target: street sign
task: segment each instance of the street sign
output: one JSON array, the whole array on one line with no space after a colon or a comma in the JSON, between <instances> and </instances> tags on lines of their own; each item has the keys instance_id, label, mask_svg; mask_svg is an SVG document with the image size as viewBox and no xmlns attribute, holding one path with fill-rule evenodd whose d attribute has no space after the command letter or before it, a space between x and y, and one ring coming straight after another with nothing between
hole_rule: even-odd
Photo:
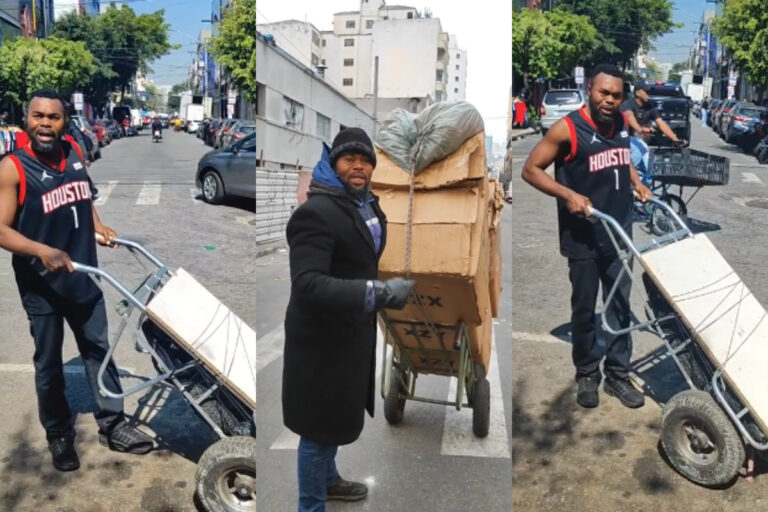
<instances>
[{"instance_id":1,"label":"street sign","mask_svg":"<svg viewBox=\"0 0 768 512\"><path fill-rule=\"evenodd\" d=\"M74 107L76 111L80 111L84 109L84 101L83 94L81 93L73 93L72 100Z\"/></svg>"},{"instance_id":2,"label":"street sign","mask_svg":"<svg viewBox=\"0 0 768 512\"><path fill-rule=\"evenodd\" d=\"M228 105L234 105L236 104L237 96L236 94L229 94L228 99Z\"/></svg>"},{"instance_id":3,"label":"street sign","mask_svg":"<svg viewBox=\"0 0 768 512\"><path fill-rule=\"evenodd\" d=\"M231 118L234 114L234 104L229 104L227 109L228 117Z\"/></svg>"},{"instance_id":4,"label":"street sign","mask_svg":"<svg viewBox=\"0 0 768 512\"><path fill-rule=\"evenodd\" d=\"M574 70L574 76L576 84L583 84L584 82L584 68L582 67L575 67Z\"/></svg>"},{"instance_id":5,"label":"street sign","mask_svg":"<svg viewBox=\"0 0 768 512\"><path fill-rule=\"evenodd\" d=\"M727 94L728 98L731 98L735 96L735 86L733 86L729 85L728 88Z\"/></svg>"}]
</instances>

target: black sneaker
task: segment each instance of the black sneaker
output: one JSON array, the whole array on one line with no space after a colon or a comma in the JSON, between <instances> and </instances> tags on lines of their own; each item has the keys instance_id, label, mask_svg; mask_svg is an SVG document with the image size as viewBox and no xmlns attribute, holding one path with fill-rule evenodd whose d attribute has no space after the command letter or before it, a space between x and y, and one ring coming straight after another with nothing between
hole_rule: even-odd
<instances>
[{"instance_id":1,"label":"black sneaker","mask_svg":"<svg viewBox=\"0 0 768 512\"><path fill-rule=\"evenodd\" d=\"M326 500L329 501L333 500L346 501L357 501L365 499L367 497L368 489L366 485L362 483L347 481L340 477L332 484L327 486L326 492L327 494Z\"/></svg>"},{"instance_id":2,"label":"black sneaker","mask_svg":"<svg viewBox=\"0 0 768 512\"><path fill-rule=\"evenodd\" d=\"M629 379L613 378L606 378L604 386L604 389L607 394L618 398L623 405L629 408L638 408L644 406L644 395L633 386Z\"/></svg>"},{"instance_id":3,"label":"black sneaker","mask_svg":"<svg viewBox=\"0 0 768 512\"><path fill-rule=\"evenodd\" d=\"M584 408L596 408L599 404L599 400L598 391L601 378L598 374L597 376L585 376L577 378L577 403Z\"/></svg>"},{"instance_id":4,"label":"black sneaker","mask_svg":"<svg viewBox=\"0 0 768 512\"><path fill-rule=\"evenodd\" d=\"M124 422L107 434L99 430L99 443L114 451L136 454L145 454L152 450L154 446L153 440L148 436L137 429Z\"/></svg>"},{"instance_id":5,"label":"black sneaker","mask_svg":"<svg viewBox=\"0 0 768 512\"><path fill-rule=\"evenodd\" d=\"M80 466L79 459L74 446L74 433L64 436L48 438L48 448L52 455L52 462L54 467L60 471L70 471L77 470Z\"/></svg>"}]
</instances>

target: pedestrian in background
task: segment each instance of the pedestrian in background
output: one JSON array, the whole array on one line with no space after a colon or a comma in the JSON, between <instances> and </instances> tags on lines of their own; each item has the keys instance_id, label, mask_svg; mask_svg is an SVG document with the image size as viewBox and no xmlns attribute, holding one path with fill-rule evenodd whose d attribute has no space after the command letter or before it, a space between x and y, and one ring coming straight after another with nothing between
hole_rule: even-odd
<instances>
[{"instance_id":1,"label":"pedestrian in background","mask_svg":"<svg viewBox=\"0 0 768 512\"><path fill-rule=\"evenodd\" d=\"M378 262L386 244L386 219L369 187L376 158L371 140L361 128L346 128L336 136L331 149L324 145L322 158L315 167L307 201L295 210L287 226L287 239L290 249L291 293L286 315L282 401L284 424L300 436L298 459L299 512L323 512L326 500L364 500L368 491L364 483L346 481L340 476L335 463L338 446L353 443L362 432L365 410L373 417L376 333L376 312L383 308L403 309L414 283L400 278L377 282Z\"/></svg>"},{"instance_id":2,"label":"pedestrian in background","mask_svg":"<svg viewBox=\"0 0 768 512\"><path fill-rule=\"evenodd\" d=\"M701 111L700 109L701 116L702 126L706 127L707 125L708 112L709 102L710 100L708 96L703 100L703 101L701 105Z\"/></svg>"}]
</instances>

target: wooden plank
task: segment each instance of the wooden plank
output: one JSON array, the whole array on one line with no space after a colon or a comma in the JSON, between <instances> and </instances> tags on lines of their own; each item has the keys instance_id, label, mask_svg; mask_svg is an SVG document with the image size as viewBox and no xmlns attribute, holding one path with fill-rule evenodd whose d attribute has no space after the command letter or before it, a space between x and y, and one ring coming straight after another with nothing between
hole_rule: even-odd
<instances>
[{"instance_id":1,"label":"wooden plank","mask_svg":"<svg viewBox=\"0 0 768 512\"><path fill-rule=\"evenodd\" d=\"M764 432L768 432L768 374L765 370L768 366L768 320L766 311L707 237L701 233L691 238L645 253L641 258L642 265L676 311L714 365L722 369L725 378L739 398L752 412L755 420Z\"/></svg>"},{"instance_id":2,"label":"wooden plank","mask_svg":"<svg viewBox=\"0 0 768 512\"><path fill-rule=\"evenodd\" d=\"M254 410L256 405L256 333L188 273L180 267L147 305L147 315L153 321L194 357L202 362L213 375L221 379L225 386Z\"/></svg>"}]
</instances>

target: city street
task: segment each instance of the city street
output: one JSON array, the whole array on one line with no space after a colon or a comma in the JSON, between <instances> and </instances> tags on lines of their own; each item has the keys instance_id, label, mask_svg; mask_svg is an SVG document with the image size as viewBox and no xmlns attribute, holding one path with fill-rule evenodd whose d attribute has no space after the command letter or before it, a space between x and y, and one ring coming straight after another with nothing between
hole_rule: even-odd
<instances>
[{"instance_id":1,"label":"city street","mask_svg":"<svg viewBox=\"0 0 768 512\"><path fill-rule=\"evenodd\" d=\"M665 461L659 450L660 402L685 385L669 361L653 367L636 368L638 376L655 392L641 409L629 410L600 390L600 407L590 410L580 408L575 401L575 385L569 340L570 298L567 263L558 250L555 201L524 183L519 175L529 152L542 136L534 135L513 143L514 234L511 248L513 269L511 314L513 325L513 466L512 509L521 512L583 511L716 510L725 512L765 510L768 479L765 464L757 460L753 484L741 477L728 489L712 490L697 486L676 473ZM768 230L768 168L719 139L709 128L702 128L698 119L693 118L692 148L731 158L729 185L703 188L687 207L693 231L706 233L763 306L768 304L768 271L765 262L766 234ZM634 362L659 346L660 340L649 335L635 336ZM634 232L637 239L646 238L643 223L635 223ZM633 306L639 306L639 293L633 292Z\"/></svg>"},{"instance_id":2,"label":"city street","mask_svg":"<svg viewBox=\"0 0 768 512\"><path fill-rule=\"evenodd\" d=\"M32 364L33 344L17 292L8 252L0 253L0 386L0 511L40 511L103 512L110 511L177 512L197 510L193 502L196 462L204 450L217 439L210 428L197 417L178 392L162 385L126 398L125 411L136 419L145 431L154 433L161 447L146 456L119 454L98 445L96 424L91 414L94 406L72 336L66 328L64 355L67 395L73 410L77 412L77 445L82 468L70 473L61 473L52 468L43 430L38 421ZM209 148L192 135L165 129L163 142L155 144L145 129L138 137L120 139L103 149L103 158L89 168L101 196L96 204L103 223L115 229L119 236L141 242L172 269L182 266L249 325L256 326L254 244L252 240L253 202L232 201L215 207L198 200L194 180L198 160ZM135 352L130 334L122 338L115 357L121 371L124 390L156 374L148 355ZM127 250L99 248L100 267L134 288L148 273ZM118 325L115 307L118 296L111 288L106 291L111 336Z\"/></svg>"},{"instance_id":3,"label":"city street","mask_svg":"<svg viewBox=\"0 0 768 512\"><path fill-rule=\"evenodd\" d=\"M512 301L512 274L508 259L509 253L505 249L501 314L494 324L495 341L489 377L491 388L491 427L489 436L481 441L472 435L472 411L465 408L458 412L455 408L410 401L406 403L404 421L397 426L390 426L384 418L378 376L374 419L367 417L361 438L352 445L340 448L337 463L343 477L365 481L370 488L367 500L357 503L329 502L328 511L416 511L425 512L508 511L511 498L511 466L510 462L512 359L510 305ZM258 482L259 512L295 510L298 496L296 470L298 437L283 426L281 403L282 354L284 340L282 324L290 290L290 277L287 251L283 250L257 260L255 277L259 284L256 330L259 334L257 367L258 375L258 401L259 473ZM455 387L448 378L426 376L418 379L417 391L440 400L454 395ZM510 247L512 218L508 208L503 211L503 247ZM377 352L380 358L381 336Z\"/></svg>"}]
</instances>

